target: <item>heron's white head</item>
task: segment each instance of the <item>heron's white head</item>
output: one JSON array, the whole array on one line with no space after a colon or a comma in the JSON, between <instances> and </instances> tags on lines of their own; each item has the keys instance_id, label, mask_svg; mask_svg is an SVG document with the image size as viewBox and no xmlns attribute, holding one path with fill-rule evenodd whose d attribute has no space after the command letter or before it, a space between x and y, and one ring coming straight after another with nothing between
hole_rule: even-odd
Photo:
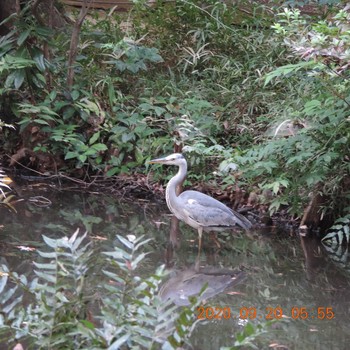
<instances>
[{"instance_id":1,"label":"heron's white head","mask_svg":"<svg viewBox=\"0 0 350 350\"><path fill-rule=\"evenodd\" d=\"M182 154L178 153L173 153L175 154L168 155L168 156L155 159L149 161L149 163L154 164L160 164L175 165L179 166L182 164L186 164L186 160Z\"/></svg>"}]
</instances>

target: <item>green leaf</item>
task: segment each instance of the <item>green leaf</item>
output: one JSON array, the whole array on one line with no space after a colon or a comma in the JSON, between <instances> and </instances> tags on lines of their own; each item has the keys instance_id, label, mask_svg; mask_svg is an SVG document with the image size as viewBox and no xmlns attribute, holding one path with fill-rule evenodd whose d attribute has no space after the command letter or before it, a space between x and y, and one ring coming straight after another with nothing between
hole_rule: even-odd
<instances>
[{"instance_id":1,"label":"green leaf","mask_svg":"<svg viewBox=\"0 0 350 350\"><path fill-rule=\"evenodd\" d=\"M7 283L8 279L8 274L1 271L0 274L0 294L2 293Z\"/></svg>"},{"instance_id":2,"label":"green leaf","mask_svg":"<svg viewBox=\"0 0 350 350\"><path fill-rule=\"evenodd\" d=\"M16 89L19 89L22 85L24 81L25 77L25 70L23 69L19 69L14 72L14 85Z\"/></svg>"},{"instance_id":3,"label":"green leaf","mask_svg":"<svg viewBox=\"0 0 350 350\"><path fill-rule=\"evenodd\" d=\"M40 256L44 258L48 258L53 259L57 257L55 256L57 256L55 252L44 252L37 250L39 251L37 251Z\"/></svg>"},{"instance_id":4,"label":"green leaf","mask_svg":"<svg viewBox=\"0 0 350 350\"><path fill-rule=\"evenodd\" d=\"M56 249L57 247L57 240L53 239L50 238L44 235L42 235L43 238L46 244L50 247Z\"/></svg>"},{"instance_id":5,"label":"green leaf","mask_svg":"<svg viewBox=\"0 0 350 350\"><path fill-rule=\"evenodd\" d=\"M95 325L91 322L87 320L81 320L78 322L80 322L87 328L91 330L94 330L95 329Z\"/></svg>"},{"instance_id":6,"label":"green leaf","mask_svg":"<svg viewBox=\"0 0 350 350\"><path fill-rule=\"evenodd\" d=\"M47 273L40 271L34 270L34 273L40 278L48 282L55 284L57 283L57 280L56 275L51 275Z\"/></svg>"},{"instance_id":7,"label":"green leaf","mask_svg":"<svg viewBox=\"0 0 350 350\"><path fill-rule=\"evenodd\" d=\"M89 145L91 145L95 143L99 138L100 137L100 133L99 131L95 133L94 133L90 139L89 141Z\"/></svg>"},{"instance_id":8,"label":"green leaf","mask_svg":"<svg viewBox=\"0 0 350 350\"><path fill-rule=\"evenodd\" d=\"M167 111L163 108L161 107L157 107L157 105L154 109L157 116L163 116L161 115Z\"/></svg>"},{"instance_id":9,"label":"green leaf","mask_svg":"<svg viewBox=\"0 0 350 350\"><path fill-rule=\"evenodd\" d=\"M279 67L273 71L267 74L266 73L264 86L265 86L273 79L277 77L284 76L288 75L288 74L296 72L300 70L301 69L314 67L314 66L318 64L311 60L311 61L302 62L297 64L290 64L283 66Z\"/></svg>"},{"instance_id":10,"label":"green leaf","mask_svg":"<svg viewBox=\"0 0 350 350\"><path fill-rule=\"evenodd\" d=\"M30 78L33 84L38 88L44 88L46 84L45 78L41 73L37 73L35 74L30 76Z\"/></svg>"},{"instance_id":11,"label":"green leaf","mask_svg":"<svg viewBox=\"0 0 350 350\"><path fill-rule=\"evenodd\" d=\"M71 152L67 152L65 156L66 161L67 160L70 159L77 158L78 154L75 152L69 151Z\"/></svg>"},{"instance_id":12,"label":"green leaf","mask_svg":"<svg viewBox=\"0 0 350 350\"><path fill-rule=\"evenodd\" d=\"M53 101L55 100L57 96L57 92L56 90L52 90L49 95L50 100ZM56 106L58 107L57 104Z\"/></svg>"},{"instance_id":13,"label":"green leaf","mask_svg":"<svg viewBox=\"0 0 350 350\"><path fill-rule=\"evenodd\" d=\"M96 151L100 152L101 151L106 151L108 149L106 145L101 143L99 143L92 145L91 148Z\"/></svg>"},{"instance_id":14,"label":"green leaf","mask_svg":"<svg viewBox=\"0 0 350 350\"><path fill-rule=\"evenodd\" d=\"M44 72L46 68L44 59L44 55L43 52L37 49L33 49L33 56L32 56L35 63L38 69L42 72Z\"/></svg>"},{"instance_id":15,"label":"green leaf","mask_svg":"<svg viewBox=\"0 0 350 350\"><path fill-rule=\"evenodd\" d=\"M254 326L251 323L247 323L247 324L244 329L244 332L246 336L250 336L254 334L255 332Z\"/></svg>"},{"instance_id":16,"label":"green leaf","mask_svg":"<svg viewBox=\"0 0 350 350\"><path fill-rule=\"evenodd\" d=\"M306 184L310 187L314 185L323 181L324 177L325 176L321 173L318 173L314 172L312 173L308 173L305 178Z\"/></svg>"},{"instance_id":17,"label":"green leaf","mask_svg":"<svg viewBox=\"0 0 350 350\"><path fill-rule=\"evenodd\" d=\"M2 70L19 69L24 68L31 67L36 63L32 60L17 56L13 56L9 54L5 55L7 56L4 56L0 65L0 74ZM6 63L7 65L4 64Z\"/></svg>"},{"instance_id":18,"label":"green leaf","mask_svg":"<svg viewBox=\"0 0 350 350\"><path fill-rule=\"evenodd\" d=\"M73 90L71 94L71 96L73 100L74 101L75 101L79 98L80 94L79 91L75 90Z\"/></svg>"},{"instance_id":19,"label":"green leaf","mask_svg":"<svg viewBox=\"0 0 350 350\"><path fill-rule=\"evenodd\" d=\"M137 267L139 263L139 262L143 260L147 254L146 253L142 253L136 257L131 263L131 266L134 271Z\"/></svg>"},{"instance_id":20,"label":"green leaf","mask_svg":"<svg viewBox=\"0 0 350 350\"><path fill-rule=\"evenodd\" d=\"M13 72L7 76L5 83L5 87L9 88L13 88L12 87L14 83L15 77L15 73L17 72ZM1 74L1 69L0 72Z\"/></svg>"},{"instance_id":21,"label":"green leaf","mask_svg":"<svg viewBox=\"0 0 350 350\"><path fill-rule=\"evenodd\" d=\"M56 268L55 264L46 264L34 262L34 265L41 270L55 270Z\"/></svg>"},{"instance_id":22,"label":"green leaf","mask_svg":"<svg viewBox=\"0 0 350 350\"><path fill-rule=\"evenodd\" d=\"M131 335L132 334L128 333L123 336L119 338L113 343L108 347L108 350L120 350L121 345L122 345L127 342Z\"/></svg>"},{"instance_id":23,"label":"green leaf","mask_svg":"<svg viewBox=\"0 0 350 350\"><path fill-rule=\"evenodd\" d=\"M117 237L121 243L129 249L132 250L134 245L133 244L133 243L123 237L119 235L117 235Z\"/></svg>"},{"instance_id":24,"label":"green leaf","mask_svg":"<svg viewBox=\"0 0 350 350\"><path fill-rule=\"evenodd\" d=\"M116 174L120 171L120 168L118 167L113 167L111 168L107 171L106 176L108 177L112 176Z\"/></svg>"},{"instance_id":25,"label":"green leaf","mask_svg":"<svg viewBox=\"0 0 350 350\"><path fill-rule=\"evenodd\" d=\"M69 303L69 299L67 299L67 297L61 292L56 292L55 296L60 302L65 303Z\"/></svg>"},{"instance_id":26,"label":"green leaf","mask_svg":"<svg viewBox=\"0 0 350 350\"><path fill-rule=\"evenodd\" d=\"M41 125L49 125L49 124L46 120L40 119L34 119L33 122L34 122Z\"/></svg>"},{"instance_id":27,"label":"green leaf","mask_svg":"<svg viewBox=\"0 0 350 350\"><path fill-rule=\"evenodd\" d=\"M89 157L90 156L96 156L97 151L92 147L91 147L85 151L84 154L84 155Z\"/></svg>"},{"instance_id":28,"label":"green leaf","mask_svg":"<svg viewBox=\"0 0 350 350\"><path fill-rule=\"evenodd\" d=\"M78 157L78 159L81 163L85 163L87 159L87 157L84 153L83 155L78 155L77 159Z\"/></svg>"},{"instance_id":29,"label":"green leaf","mask_svg":"<svg viewBox=\"0 0 350 350\"><path fill-rule=\"evenodd\" d=\"M135 140L135 134L133 133L124 133L121 138L123 143L126 143L132 140Z\"/></svg>"},{"instance_id":30,"label":"green leaf","mask_svg":"<svg viewBox=\"0 0 350 350\"><path fill-rule=\"evenodd\" d=\"M115 93L114 87L112 83L108 85L108 92L109 102L112 107L113 105L113 104L116 98Z\"/></svg>"},{"instance_id":31,"label":"green leaf","mask_svg":"<svg viewBox=\"0 0 350 350\"><path fill-rule=\"evenodd\" d=\"M321 107L321 102L318 100L314 100L308 101L305 103L303 113L304 111L305 115L313 115L319 111Z\"/></svg>"}]
</instances>

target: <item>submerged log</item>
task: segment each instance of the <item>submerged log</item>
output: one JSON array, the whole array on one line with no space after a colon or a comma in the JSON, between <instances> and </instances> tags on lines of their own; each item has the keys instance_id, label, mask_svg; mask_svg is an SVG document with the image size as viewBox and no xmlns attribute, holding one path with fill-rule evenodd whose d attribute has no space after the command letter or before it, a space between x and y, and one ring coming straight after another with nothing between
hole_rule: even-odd
<instances>
[{"instance_id":1,"label":"submerged log","mask_svg":"<svg viewBox=\"0 0 350 350\"><path fill-rule=\"evenodd\" d=\"M319 225L321 219L321 215L320 208L323 203L324 205L324 198L321 193L317 192L316 194L312 194L311 200L310 201L307 207L305 208L304 213L302 219L300 223L300 227L306 226L306 227L310 229L317 228Z\"/></svg>"},{"instance_id":2,"label":"submerged log","mask_svg":"<svg viewBox=\"0 0 350 350\"><path fill-rule=\"evenodd\" d=\"M320 191L312 193L309 203L305 209L303 215L301 222L300 221L299 231L301 235L306 235L311 232L318 232L323 233L332 225L333 221L332 215L329 213L325 214L323 209L329 201L329 197L325 195Z\"/></svg>"}]
</instances>

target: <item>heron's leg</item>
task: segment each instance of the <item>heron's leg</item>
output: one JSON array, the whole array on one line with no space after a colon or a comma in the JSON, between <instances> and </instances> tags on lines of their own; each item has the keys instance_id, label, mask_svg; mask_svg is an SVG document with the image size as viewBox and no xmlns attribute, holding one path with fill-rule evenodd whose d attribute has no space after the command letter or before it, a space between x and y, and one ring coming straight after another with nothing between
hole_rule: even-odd
<instances>
[{"instance_id":1,"label":"heron's leg","mask_svg":"<svg viewBox=\"0 0 350 350\"><path fill-rule=\"evenodd\" d=\"M195 267L195 271L199 272L200 262L201 249L202 243L202 238L203 228L201 227L199 227L198 230L199 241L198 246L198 254L196 260Z\"/></svg>"},{"instance_id":2,"label":"heron's leg","mask_svg":"<svg viewBox=\"0 0 350 350\"><path fill-rule=\"evenodd\" d=\"M199 239L199 252L201 251L202 243L202 239L203 227L199 227L198 229Z\"/></svg>"}]
</instances>

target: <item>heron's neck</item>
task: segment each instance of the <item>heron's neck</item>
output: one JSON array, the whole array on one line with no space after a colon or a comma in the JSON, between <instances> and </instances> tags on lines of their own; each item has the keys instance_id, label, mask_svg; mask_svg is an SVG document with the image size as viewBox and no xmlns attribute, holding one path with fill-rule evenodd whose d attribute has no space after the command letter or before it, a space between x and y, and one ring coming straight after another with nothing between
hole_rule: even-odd
<instances>
[{"instance_id":1,"label":"heron's neck","mask_svg":"<svg viewBox=\"0 0 350 350\"><path fill-rule=\"evenodd\" d=\"M169 208L176 216L175 209L176 208L180 206L181 206L179 202L178 196L180 193L180 189L185 179L187 171L187 164L180 164L179 169L176 175L172 178L170 180L166 188L166 201Z\"/></svg>"}]
</instances>

